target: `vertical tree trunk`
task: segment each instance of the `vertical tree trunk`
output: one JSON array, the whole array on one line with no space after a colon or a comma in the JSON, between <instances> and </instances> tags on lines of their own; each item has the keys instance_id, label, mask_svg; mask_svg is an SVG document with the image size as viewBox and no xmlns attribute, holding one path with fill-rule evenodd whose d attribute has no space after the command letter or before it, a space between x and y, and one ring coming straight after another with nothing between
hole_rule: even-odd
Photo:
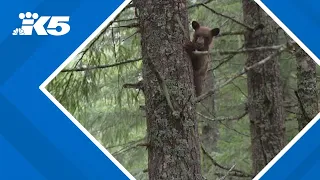
<instances>
[{"instance_id":1,"label":"vertical tree trunk","mask_svg":"<svg viewBox=\"0 0 320 180\"><path fill-rule=\"evenodd\" d=\"M142 51L143 63L143 70L144 88L146 107L148 144L148 171L150 180L172 179L191 180L196 180L201 179L199 140L195 110L195 105L191 103L190 98L192 99L194 94L193 81L193 73L190 59L184 50L182 45L190 38L185 34L188 34L188 21L186 5L186 0L134 0L135 6L137 7L140 27ZM159 82L155 74L154 69L159 73L166 83L174 109L179 112L179 117L173 116L171 108L169 107L165 97L160 89ZM150 63L154 65L153 69Z\"/></svg>"},{"instance_id":2,"label":"vertical tree trunk","mask_svg":"<svg viewBox=\"0 0 320 180\"><path fill-rule=\"evenodd\" d=\"M202 128L201 141L204 146L206 151L210 153L214 152L215 148L216 150L217 143L219 136L218 125L217 121L209 121L206 119L202 118L204 121L203 125L202 123ZM198 104L198 106L200 113L208 117L210 117L214 118L215 116L215 94L212 95ZM204 83L203 92L206 92L214 88L215 84L214 78L215 80L214 74L212 70L209 70L206 78ZM203 161L203 172L205 172L209 171L212 167L212 163L209 159L207 164L206 160L205 162L206 156L204 156ZM212 69L213 68L213 64L211 60L211 58L208 64L208 69Z\"/></svg>"},{"instance_id":3,"label":"vertical tree trunk","mask_svg":"<svg viewBox=\"0 0 320 180\"><path fill-rule=\"evenodd\" d=\"M296 52L297 70L297 85L298 91L297 89L299 107L298 105L299 113L299 115L297 115L297 118L299 126L299 130L301 130L317 115L318 111L318 98L317 91L316 68L316 63L300 48L299 48L297 54Z\"/></svg>"},{"instance_id":4,"label":"vertical tree trunk","mask_svg":"<svg viewBox=\"0 0 320 180\"><path fill-rule=\"evenodd\" d=\"M218 133L217 122L212 121L204 120L206 122L203 124L202 131L202 142L206 145L206 149L210 152L211 152L215 149L218 137ZM213 95L206 99L201 102L200 102L199 106L201 110L201 113L209 117L215 117L215 96ZM214 88L214 76L212 72L213 71L208 71L207 77L206 77L204 85L203 92L206 92ZM210 61L208 65L209 69L213 68L212 67L212 62Z\"/></svg>"},{"instance_id":5,"label":"vertical tree trunk","mask_svg":"<svg viewBox=\"0 0 320 180\"><path fill-rule=\"evenodd\" d=\"M274 58L263 65L253 69L247 73L248 93L248 108L250 123L252 150L253 173L256 174L271 160L275 157L284 146L284 125L283 110L281 105L282 101L282 94L280 86L280 73L279 69L278 58ZM245 36L246 48L251 48L263 46L271 46L277 44L277 34L274 30L278 27L269 16L252 0L243 0L243 4L244 20L247 25L251 27L255 27L259 24L263 24L265 26L262 30L248 31ZM258 51L248 53L248 57L246 65L249 66L254 64L274 53L271 51Z\"/></svg>"}]
</instances>

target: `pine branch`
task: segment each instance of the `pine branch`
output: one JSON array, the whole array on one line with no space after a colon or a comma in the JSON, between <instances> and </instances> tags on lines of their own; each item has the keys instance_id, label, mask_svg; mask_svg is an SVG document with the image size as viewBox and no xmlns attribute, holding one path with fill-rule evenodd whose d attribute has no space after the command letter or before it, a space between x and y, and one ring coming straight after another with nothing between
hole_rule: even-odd
<instances>
[{"instance_id":1,"label":"pine branch","mask_svg":"<svg viewBox=\"0 0 320 180\"><path fill-rule=\"evenodd\" d=\"M86 49L80 52L81 53L82 53L81 57L78 59L80 60L82 59L84 55L88 52L88 50L92 48L93 44L101 37L114 22L114 20L112 21L104 28L102 30L89 44ZM122 13L125 9L124 9L113 19L117 19ZM128 7L130 5L129 3Z\"/></svg>"}]
</instances>

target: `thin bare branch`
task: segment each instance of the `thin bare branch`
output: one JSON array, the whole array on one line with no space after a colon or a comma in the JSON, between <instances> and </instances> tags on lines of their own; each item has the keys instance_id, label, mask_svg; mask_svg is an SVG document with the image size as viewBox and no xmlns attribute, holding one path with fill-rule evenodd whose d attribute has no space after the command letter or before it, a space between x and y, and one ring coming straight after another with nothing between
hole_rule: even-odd
<instances>
[{"instance_id":1,"label":"thin bare branch","mask_svg":"<svg viewBox=\"0 0 320 180\"><path fill-rule=\"evenodd\" d=\"M212 121L233 121L237 120L236 121L241 119L246 116L248 112L246 111L240 115L236 116L227 117L223 117L211 118L202 114L198 112L197 113L198 115L207 120Z\"/></svg>"},{"instance_id":2,"label":"thin bare branch","mask_svg":"<svg viewBox=\"0 0 320 180\"><path fill-rule=\"evenodd\" d=\"M223 17L229 19L234 22L246 28L247 29L253 31L251 30L255 30L254 29L237 20L231 17L218 12L211 8L206 5L207 4L202 3L201 6L202 6L209 10L213 13Z\"/></svg>"},{"instance_id":3,"label":"thin bare branch","mask_svg":"<svg viewBox=\"0 0 320 180\"><path fill-rule=\"evenodd\" d=\"M196 98L194 102L199 102L205 99L215 93L217 90L222 88L227 85L234 80L239 77L246 73L248 71L254 68L264 64L280 54L288 48L288 45L286 44L281 46L280 47L275 53L274 53L262 60L252 65L253 66L246 67L238 73L220 85L215 88L212 89Z\"/></svg>"},{"instance_id":4,"label":"thin bare branch","mask_svg":"<svg viewBox=\"0 0 320 180\"><path fill-rule=\"evenodd\" d=\"M140 32L138 29L137 31L130 35L121 41L123 42L136 35Z\"/></svg>"},{"instance_id":5,"label":"thin bare branch","mask_svg":"<svg viewBox=\"0 0 320 180\"><path fill-rule=\"evenodd\" d=\"M101 65L95 66L84 67L69 69L65 69L60 72L76 72L87 71L99 69L108 68L117 66L126 64L140 61L142 60L141 58L137 58L137 59L128 60L112 64L105 65Z\"/></svg>"},{"instance_id":6,"label":"thin bare branch","mask_svg":"<svg viewBox=\"0 0 320 180\"><path fill-rule=\"evenodd\" d=\"M122 22L135 21L139 19L135 18L131 18L129 19L124 19L114 20L113 23L118 23Z\"/></svg>"},{"instance_id":7,"label":"thin bare branch","mask_svg":"<svg viewBox=\"0 0 320 180\"><path fill-rule=\"evenodd\" d=\"M231 168L227 167L224 166L219 164L209 153L209 151L208 153L206 149L205 149L203 144L201 144L201 148L204 154L209 158L213 165L222 169L225 170L229 171ZM231 173L232 172L238 173L246 177L251 177L253 176L249 174L240 170L233 168L232 168Z\"/></svg>"},{"instance_id":8,"label":"thin bare branch","mask_svg":"<svg viewBox=\"0 0 320 180\"><path fill-rule=\"evenodd\" d=\"M229 36L236 35L244 35L245 33L245 31L233 31L229 32L221 32L217 37Z\"/></svg>"},{"instance_id":9,"label":"thin bare branch","mask_svg":"<svg viewBox=\"0 0 320 180\"><path fill-rule=\"evenodd\" d=\"M283 44L281 45L267 46L252 48L245 48L237 50L223 50L205 51L198 51L192 52L196 55L207 55L208 53L213 54L227 55L228 54L237 54L253 52L258 51L276 51L280 49L280 48L284 46Z\"/></svg>"}]
</instances>

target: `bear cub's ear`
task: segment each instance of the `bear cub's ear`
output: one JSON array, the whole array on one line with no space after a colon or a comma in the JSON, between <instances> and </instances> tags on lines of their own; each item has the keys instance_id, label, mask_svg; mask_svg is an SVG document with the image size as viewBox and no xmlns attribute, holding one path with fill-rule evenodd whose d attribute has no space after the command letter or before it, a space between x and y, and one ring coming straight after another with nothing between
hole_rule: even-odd
<instances>
[{"instance_id":1,"label":"bear cub's ear","mask_svg":"<svg viewBox=\"0 0 320 180\"><path fill-rule=\"evenodd\" d=\"M219 28L215 28L211 30L211 35L214 36L218 36L220 32L220 29Z\"/></svg>"},{"instance_id":2,"label":"bear cub's ear","mask_svg":"<svg viewBox=\"0 0 320 180\"><path fill-rule=\"evenodd\" d=\"M200 28L200 24L196 21L192 21L192 27L195 31L196 30L199 28Z\"/></svg>"}]
</instances>

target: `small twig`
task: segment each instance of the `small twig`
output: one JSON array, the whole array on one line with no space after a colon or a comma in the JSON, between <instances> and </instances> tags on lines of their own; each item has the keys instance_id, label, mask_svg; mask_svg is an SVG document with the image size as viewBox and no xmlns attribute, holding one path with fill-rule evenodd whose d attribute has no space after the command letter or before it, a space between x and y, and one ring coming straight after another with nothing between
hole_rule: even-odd
<instances>
[{"instance_id":1,"label":"small twig","mask_svg":"<svg viewBox=\"0 0 320 180\"><path fill-rule=\"evenodd\" d=\"M139 23L133 23L131 24L125 25L115 26L111 28L135 28L139 27Z\"/></svg>"},{"instance_id":2,"label":"small twig","mask_svg":"<svg viewBox=\"0 0 320 180\"><path fill-rule=\"evenodd\" d=\"M136 83L127 83L123 85L123 88L129 88L137 89L141 90L139 89L143 90L143 81L140 81Z\"/></svg>"},{"instance_id":3,"label":"small twig","mask_svg":"<svg viewBox=\"0 0 320 180\"><path fill-rule=\"evenodd\" d=\"M234 58L237 54L232 54L227 57L223 59L225 60L224 61L219 63L217 66L209 70L214 70L218 68L224 64L228 62ZM241 47L236 50L239 50L243 48L244 46L243 44L242 47Z\"/></svg>"},{"instance_id":4,"label":"small twig","mask_svg":"<svg viewBox=\"0 0 320 180\"><path fill-rule=\"evenodd\" d=\"M217 90L222 88L227 85L235 79L243 75L243 73L244 75L246 71L244 70L243 70L237 74L226 81L220 85L215 87L215 88L212 89L196 98L195 101L196 103L201 101L214 94Z\"/></svg>"},{"instance_id":5,"label":"small twig","mask_svg":"<svg viewBox=\"0 0 320 180\"><path fill-rule=\"evenodd\" d=\"M226 174L221 178L218 179L220 180L225 180L226 178L233 169L235 168L236 164L235 164L229 169L231 170L228 170Z\"/></svg>"},{"instance_id":6,"label":"small twig","mask_svg":"<svg viewBox=\"0 0 320 180\"><path fill-rule=\"evenodd\" d=\"M140 91L144 91L144 88L140 89L139 89L135 97L135 98L138 102L138 97L140 93Z\"/></svg>"},{"instance_id":7,"label":"small twig","mask_svg":"<svg viewBox=\"0 0 320 180\"><path fill-rule=\"evenodd\" d=\"M114 23L124 22L131 21L138 20L138 18L132 18L128 19L122 19L111 21Z\"/></svg>"},{"instance_id":8,"label":"small twig","mask_svg":"<svg viewBox=\"0 0 320 180\"><path fill-rule=\"evenodd\" d=\"M289 109L285 109L286 112L296 115L301 115L301 113L295 112Z\"/></svg>"},{"instance_id":9,"label":"small twig","mask_svg":"<svg viewBox=\"0 0 320 180\"><path fill-rule=\"evenodd\" d=\"M238 130L229 126L229 125L221 121L218 122L223 125L225 128L235 132L236 133L247 138L248 138L252 137L248 134L244 134L246 133L241 132Z\"/></svg>"},{"instance_id":10,"label":"small twig","mask_svg":"<svg viewBox=\"0 0 320 180\"><path fill-rule=\"evenodd\" d=\"M123 42L134 36L139 33L139 30L138 30L132 34L121 41Z\"/></svg>"},{"instance_id":11,"label":"small twig","mask_svg":"<svg viewBox=\"0 0 320 180\"><path fill-rule=\"evenodd\" d=\"M150 59L148 62L148 63L151 69L154 73L155 74L160 86L164 96L165 96L167 102L169 106L172 111L173 116L178 117L179 112L178 114L177 110L176 112L171 101L169 92L167 87L165 83L165 80L161 77L160 73L156 70L155 66L151 61Z\"/></svg>"},{"instance_id":12,"label":"small twig","mask_svg":"<svg viewBox=\"0 0 320 180\"><path fill-rule=\"evenodd\" d=\"M146 143L140 143L135 146L138 147L146 147L147 150L150 146L150 143L144 142Z\"/></svg>"},{"instance_id":13,"label":"small twig","mask_svg":"<svg viewBox=\"0 0 320 180\"><path fill-rule=\"evenodd\" d=\"M239 90L241 94L247 98L248 98L248 95L244 93L242 89L237 85L233 82L231 82L233 86Z\"/></svg>"},{"instance_id":14,"label":"small twig","mask_svg":"<svg viewBox=\"0 0 320 180\"><path fill-rule=\"evenodd\" d=\"M244 35L245 33L245 31L236 31L232 32L221 32L217 37L229 36L236 35Z\"/></svg>"},{"instance_id":15,"label":"small twig","mask_svg":"<svg viewBox=\"0 0 320 180\"><path fill-rule=\"evenodd\" d=\"M229 55L223 62L221 62L216 66L209 70L213 70L212 71L217 69L223 65L224 64L232 60L236 55L237 54L233 54Z\"/></svg>"},{"instance_id":16,"label":"small twig","mask_svg":"<svg viewBox=\"0 0 320 180\"><path fill-rule=\"evenodd\" d=\"M221 29L225 26L228 21L230 21L230 19L226 19L223 23L219 25L220 29ZM219 34L220 34L220 33L219 32Z\"/></svg>"}]
</instances>

